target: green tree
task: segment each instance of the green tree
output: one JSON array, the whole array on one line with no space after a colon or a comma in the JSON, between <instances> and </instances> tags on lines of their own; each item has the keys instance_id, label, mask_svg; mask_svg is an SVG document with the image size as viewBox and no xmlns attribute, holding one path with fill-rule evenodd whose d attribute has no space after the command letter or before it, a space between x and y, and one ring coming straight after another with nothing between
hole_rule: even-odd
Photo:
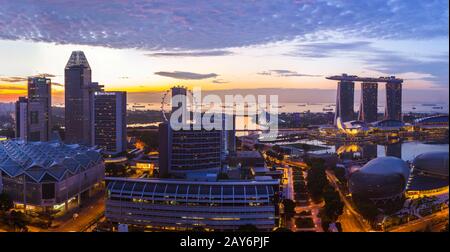
<instances>
[{"instance_id":1,"label":"green tree","mask_svg":"<svg viewBox=\"0 0 450 252\"><path fill-rule=\"evenodd\" d=\"M14 204L11 198L8 194L4 193L0 193L0 211L4 213L10 210L14 207Z\"/></svg>"}]
</instances>

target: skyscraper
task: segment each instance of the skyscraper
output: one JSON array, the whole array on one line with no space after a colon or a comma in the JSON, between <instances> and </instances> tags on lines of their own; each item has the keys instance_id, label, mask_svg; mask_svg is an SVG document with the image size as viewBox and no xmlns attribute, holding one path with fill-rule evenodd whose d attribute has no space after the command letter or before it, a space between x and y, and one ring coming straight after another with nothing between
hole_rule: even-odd
<instances>
[{"instance_id":1,"label":"skyscraper","mask_svg":"<svg viewBox=\"0 0 450 252\"><path fill-rule=\"evenodd\" d=\"M91 83L91 69L83 51L73 51L70 57L65 68L65 129L66 127L65 140L68 143L80 143L90 145L92 144L92 135L91 128L92 118L93 94L96 91L101 91L101 87L96 83Z\"/></svg>"},{"instance_id":2,"label":"skyscraper","mask_svg":"<svg viewBox=\"0 0 450 252\"><path fill-rule=\"evenodd\" d=\"M211 130L209 131L204 129L200 130L173 130L168 122L164 122L159 125L159 155L160 177L167 177L171 175L178 177L182 177L186 174L192 172L218 172L221 168L226 146L225 147L224 135L221 130Z\"/></svg>"},{"instance_id":3,"label":"skyscraper","mask_svg":"<svg viewBox=\"0 0 450 252\"><path fill-rule=\"evenodd\" d=\"M386 102L385 119L394 120L402 120L402 83L393 77L393 81L388 81L386 84Z\"/></svg>"},{"instance_id":4,"label":"skyscraper","mask_svg":"<svg viewBox=\"0 0 450 252\"><path fill-rule=\"evenodd\" d=\"M340 117L342 122L345 122L353 120L354 114L354 82L350 81L342 80L338 82L337 93L335 118L334 123L337 124L337 118Z\"/></svg>"},{"instance_id":5,"label":"skyscraper","mask_svg":"<svg viewBox=\"0 0 450 252\"><path fill-rule=\"evenodd\" d=\"M30 77L28 80L28 98L22 97L16 102L16 137L29 141L49 141L51 133L51 80L46 78L36 77Z\"/></svg>"},{"instance_id":6,"label":"skyscraper","mask_svg":"<svg viewBox=\"0 0 450 252\"><path fill-rule=\"evenodd\" d=\"M363 82L361 85L361 94L360 107L359 111L358 120L363 121L367 123L369 123L377 121L377 107L378 97L377 99L378 93L378 83L372 82Z\"/></svg>"},{"instance_id":7,"label":"skyscraper","mask_svg":"<svg viewBox=\"0 0 450 252\"><path fill-rule=\"evenodd\" d=\"M15 123L16 121L15 137L20 139L25 140L28 138L28 99L25 97L19 97L19 99L15 104Z\"/></svg>"},{"instance_id":8,"label":"skyscraper","mask_svg":"<svg viewBox=\"0 0 450 252\"><path fill-rule=\"evenodd\" d=\"M106 153L115 154L126 151L127 146L126 141L126 92L94 92L93 118L92 130L93 144L103 149Z\"/></svg>"}]
</instances>

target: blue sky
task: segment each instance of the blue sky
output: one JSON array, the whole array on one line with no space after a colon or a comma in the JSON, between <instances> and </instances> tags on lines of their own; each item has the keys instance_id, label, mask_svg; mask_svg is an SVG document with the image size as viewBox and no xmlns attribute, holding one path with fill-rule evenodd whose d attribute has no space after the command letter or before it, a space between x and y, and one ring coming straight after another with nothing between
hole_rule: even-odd
<instances>
[{"instance_id":1,"label":"blue sky","mask_svg":"<svg viewBox=\"0 0 450 252\"><path fill-rule=\"evenodd\" d=\"M5 56L0 63L0 100L16 95L24 85L23 77L43 73L51 74L55 83L63 83L63 68L72 50L84 50L93 69L94 79L113 89L123 89L133 92L161 90L175 83L180 83L188 86L199 85L207 89L266 88L282 87L289 88L308 88L331 89L335 84L323 79L325 75L345 73L363 75L396 75L406 79L405 85L413 89L433 89L448 90L449 34L448 0L380 0L360 1L340 0L202 1L122 1L116 0L66 1L62 0L22 1L0 0L0 53ZM55 89L62 91L62 87L55 85Z\"/></svg>"}]
</instances>

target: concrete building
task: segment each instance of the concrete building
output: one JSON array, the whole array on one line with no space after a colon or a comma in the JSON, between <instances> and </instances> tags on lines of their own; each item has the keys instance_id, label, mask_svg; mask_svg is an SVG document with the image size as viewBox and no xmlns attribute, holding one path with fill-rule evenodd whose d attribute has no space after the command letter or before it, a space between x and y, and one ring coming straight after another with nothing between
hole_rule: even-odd
<instances>
[{"instance_id":1,"label":"concrete building","mask_svg":"<svg viewBox=\"0 0 450 252\"><path fill-rule=\"evenodd\" d=\"M28 141L49 141L51 133L51 80L46 78L36 77L30 77L28 80L28 98L20 97L16 104L16 137Z\"/></svg>"},{"instance_id":2,"label":"concrete building","mask_svg":"<svg viewBox=\"0 0 450 252\"><path fill-rule=\"evenodd\" d=\"M105 217L110 221L117 224L125 224L142 227L151 230L191 230L197 228L201 228L212 231L231 231L236 230L241 226L249 224L256 226L260 231L271 231L275 226L275 196L278 192L279 180L250 181L246 180L200 181L191 180L157 179L113 178L107 178L107 193Z\"/></svg>"},{"instance_id":3,"label":"concrete building","mask_svg":"<svg viewBox=\"0 0 450 252\"><path fill-rule=\"evenodd\" d=\"M92 143L103 150L106 154L117 154L126 151L127 147L126 120L126 107L127 101L126 96L126 92L95 92L94 95L93 116L92 133Z\"/></svg>"},{"instance_id":4,"label":"concrete building","mask_svg":"<svg viewBox=\"0 0 450 252\"><path fill-rule=\"evenodd\" d=\"M361 85L361 96L358 120L364 122L369 123L377 121L377 117L378 89L378 83L370 82L363 82Z\"/></svg>"},{"instance_id":5,"label":"concrete building","mask_svg":"<svg viewBox=\"0 0 450 252\"><path fill-rule=\"evenodd\" d=\"M65 67L65 126L66 130L65 135L65 143L80 143L90 145L92 144L92 118L93 94L97 91L102 91L102 87L96 83L91 81L91 69L87 60L87 59L82 51L73 51Z\"/></svg>"},{"instance_id":6,"label":"concrete building","mask_svg":"<svg viewBox=\"0 0 450 252\"><path fill-rule=\"evenodd\" d=\"M10 196L13 200L17 207L22 207L28 210L42 211L51 210L67 209L69 202L74 200L79 203L82 197L88 197L92 189L103 181L104 173L104 164L98 150L78 145L66 145L60 142L55 141L51 142L27 142L20 140L8 140L4 141L0 141L0 190Z\"/></svg>"}]
</instances>

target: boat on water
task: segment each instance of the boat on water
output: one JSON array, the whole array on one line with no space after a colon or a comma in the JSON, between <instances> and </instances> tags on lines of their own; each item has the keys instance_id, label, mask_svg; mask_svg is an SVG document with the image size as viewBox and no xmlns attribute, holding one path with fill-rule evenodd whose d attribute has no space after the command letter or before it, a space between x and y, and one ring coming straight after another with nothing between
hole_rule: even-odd
<instances>
[{"instance_id":1,"label":"boat on water","mask_svg":"<svg viewBox=\"0 0 450 252\"><path fill-rule=\"evenodd\" d=\"M443 107L441 106L433 106L432 109L443 109Z\"/></svg>"},{"instance_id":2,"label":"boat on water","mask_svg":"<svg viewBox=\"0 0 450 252\"><path fill-rule=\"evenodd\" d=\"M308 105L305 104L297 104L297 106L304 107Z\"/></svg>"},{"instance_id":3,"label":"boat on water","mask_svg":"<svg viewBox=\"0 0 450 252\"><path fill-rule=\"evenodd\" d=\"M323 108L322 110L326 112L331 112L335 109L331 108Z\"/></svg>"}]
</instances>

